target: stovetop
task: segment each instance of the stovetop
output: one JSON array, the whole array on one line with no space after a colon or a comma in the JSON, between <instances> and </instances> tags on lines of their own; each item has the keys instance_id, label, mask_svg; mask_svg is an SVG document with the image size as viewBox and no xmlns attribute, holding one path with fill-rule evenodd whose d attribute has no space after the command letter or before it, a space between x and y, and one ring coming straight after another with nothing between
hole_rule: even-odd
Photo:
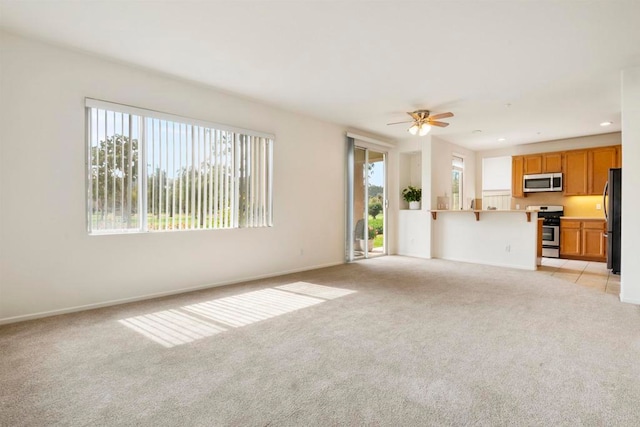
<instances>
[{"instance_id":1,"label":"stovetop","mask_svg":"<svg viewBox=\"0 0 640 427\"><path fill-rule=\"evenodd\" d=\"M558 226L560 225L560 219L564 214L564 207L560 205L550 205L548 206L527 206L527 210L538 210L538 218L543 218L543 225Z\"/></svg>"}]
</instances>

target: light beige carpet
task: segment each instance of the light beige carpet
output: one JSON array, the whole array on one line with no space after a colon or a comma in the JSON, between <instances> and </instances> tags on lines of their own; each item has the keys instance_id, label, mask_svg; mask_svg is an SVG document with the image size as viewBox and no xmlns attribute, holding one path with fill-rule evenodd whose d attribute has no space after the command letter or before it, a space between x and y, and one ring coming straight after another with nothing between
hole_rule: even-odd
<instances>
[{"instance_id":1,"label":"light beige carpet","mask_svg":"<svg viewBox=\"0 0 640 427\"><path fill-rule=\"evenodd\" d=\"M5 426L80 425L363 425L640 425L640 308L619 302L617 297L537 273L435 260L386 257L374 260L154 300L0 327L0 425Z\"/></svg>"}]
</instances>

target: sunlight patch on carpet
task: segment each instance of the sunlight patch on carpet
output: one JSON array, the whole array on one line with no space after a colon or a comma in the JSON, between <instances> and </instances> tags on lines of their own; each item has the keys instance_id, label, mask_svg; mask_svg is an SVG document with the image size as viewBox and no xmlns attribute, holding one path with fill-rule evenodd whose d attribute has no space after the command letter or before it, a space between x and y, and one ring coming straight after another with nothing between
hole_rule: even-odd
<instances>
[{"instance_id":1,"label":"sunlight patch on carpet","mask_svg":"<svg viewBox=\"0 0 640 427\"><path fill-rule=\"evenodd\" d=\"M303 308L325 302L321 299L270 289L264 289L239 295L182 307L186 310L226 325L234 327L243 326Z\"/></svg>"},{"instance_id":2,"label":"sunlight patch on carpet","mask_svg":"<svg viewBox=\"0 0 640 427\"><path fill-rule=\"evenodd\" d=\"M119 320L121 324L134 331L167 348L188 343L226 331L228 327L235 328L244 326L315 305L356 292L352 290L331 287L304 282L298 282L290 284L217 299L189 305L182 307Z\"/></svg>"},{"instance_id":3,"label":"sunlight patch on carpet","mask_svg":"<svg viewBox=\"0 0 640 427\"><path fill-rule=\"evenodd\" d=\"M137 332L166 347L172 347L176 345L184 344L225 331L226 329L220 326L189 315L178 310L173 309L125 319L119 321L120 323Z\"/></svg>"},{"instance_id":4,"label":"sunlight patch on carpet","mask_svg":"<svg viewBox=\"0 0 640 427\"><path fill-rule=\"evenodd\" d=\"M313 297L317 297L325 299L334 299L357 292L352 290L332 287L304 282L297 282L286 285L277 286L276 289L284 290L300 294L308 295Z\"/></svg>"}]
</instances>

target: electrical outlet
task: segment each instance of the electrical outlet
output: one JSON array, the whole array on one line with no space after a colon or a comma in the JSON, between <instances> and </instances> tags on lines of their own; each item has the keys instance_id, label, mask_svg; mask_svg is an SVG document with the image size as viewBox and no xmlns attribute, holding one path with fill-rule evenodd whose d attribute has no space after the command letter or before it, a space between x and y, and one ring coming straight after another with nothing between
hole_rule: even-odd
<instances>
[{"instance_id":1,"label":"electrical outlet","mask_svg":"<svg viewBox=\"0 0 640 427\"><path fill-rule=\"evenodd\" d=\"M516 210L520 210L520 204L516 204L516 206L515 204Z\"/></svg>"},{"instance_id":2,"label":"electrical outlet","mask_svg":"<svg viewBox=\"0 0 640 427\"><path fill-rule=\"evenodd\" d=\"M304 250L302 247L300 250L300 256L303 256L304 254Z\"/></svg>"},{"instance_id":3,"label":"electrical outlet","mask_svg":"<svg viewBox=\"0 0 640 427\"><path fill-rule=\"evenodd\" d=\"M602 208L600 203L597 203L596 206L596 210L601 210Z\"/></svg>"},{"instance_id":4,"label":"electrical outlet","mask_svg":"<svg viewBox=\"0 0 640 427\"><path fill-rule=\"evenodd\" d=\"M505 249L506 252L510 252L510 245L507 245Z\"/></svg>"}]
</instances>

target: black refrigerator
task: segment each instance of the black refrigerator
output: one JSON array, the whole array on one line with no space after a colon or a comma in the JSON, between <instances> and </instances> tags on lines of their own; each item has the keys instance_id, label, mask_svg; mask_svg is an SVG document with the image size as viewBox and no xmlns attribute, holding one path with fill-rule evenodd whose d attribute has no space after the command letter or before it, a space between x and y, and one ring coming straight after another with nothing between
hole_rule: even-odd
<instances>
[{"instance_id":1,"label":"black refrigerator","mask_svg":"<svg viewBox=\"0 0 640 427\"><path fill-rule=\"evenodd\" d=\"M609 170L608 181L605 186L603 195L604 199L603 204L605 208L605 217L607 221L607 268L616 274L620 274L621 252L621 201L622 173L620 168L613 168Z\"/></svg>"}]
</instances>

